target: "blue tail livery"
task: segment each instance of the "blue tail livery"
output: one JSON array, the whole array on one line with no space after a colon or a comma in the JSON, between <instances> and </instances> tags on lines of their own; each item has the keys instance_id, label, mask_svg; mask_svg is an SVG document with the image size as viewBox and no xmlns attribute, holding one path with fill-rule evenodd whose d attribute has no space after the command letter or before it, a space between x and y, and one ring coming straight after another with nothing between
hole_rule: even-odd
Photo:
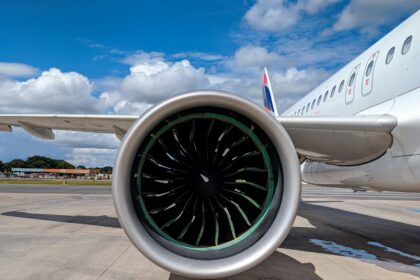
<instances>
[{"instance_id":1,"label":"blue tail livery","mask_svg":"<svg viewBox=\"0 0 420 280\"><path fill-rule=\"evenodd\" d=\"M275 101L272 90L267 70L265 67L263 72L262 79L262 92L264 101L264 105L266 110L272 112L277 118L278 114L277 107Z\"/></svg>"}]
</instances>

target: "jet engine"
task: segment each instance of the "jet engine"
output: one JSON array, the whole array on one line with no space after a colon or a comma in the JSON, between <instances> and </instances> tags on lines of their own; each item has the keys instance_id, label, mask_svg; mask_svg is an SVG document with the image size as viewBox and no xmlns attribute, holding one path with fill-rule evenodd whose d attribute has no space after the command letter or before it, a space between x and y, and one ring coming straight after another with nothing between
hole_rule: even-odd
<instances>
[{"instance_id":1,"label":"jet engine","mask_svg":"<svg viewBox=\"0 0 420 280\"><path fill-rule=\"evenodd\" d=\"M131 241L145 256L158 265L176 274L198 278L211 278L224 277L244 271L256 265L272 254L288 234L295 218L300 198L301 186L299 164L295 149L287 133L276 119L257 105L242 98L219 91L197 91L174 97L150 109L134 123L124 137L116 159L113 180L113 198L120 223Z\"/></svg>"}]
</instances>

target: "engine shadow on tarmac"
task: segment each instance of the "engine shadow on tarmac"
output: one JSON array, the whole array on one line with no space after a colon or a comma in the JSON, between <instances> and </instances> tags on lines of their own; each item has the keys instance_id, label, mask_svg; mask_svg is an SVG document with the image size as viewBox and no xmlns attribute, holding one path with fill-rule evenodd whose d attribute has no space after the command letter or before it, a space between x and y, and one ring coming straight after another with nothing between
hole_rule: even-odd
<instances>
[{"instance_id":1,"label":"engine shadow on tarmac","mask_svg":"<svg viewBox=\"0 0 420 280\"><path fill-rule=\"evenodd\" d=\"M103 227L116 228L121 228L118 219L115 217L110 217L105 215L99 216L72 215L43 214L23 212L21 211L12 211L8 212L5 212L0 215L6 216L22 218L42 220L47 221L51 221L76 224L91 225Z\"/></svg>"},{"instance_id":2,"label":"engine shadow on tarmac","mask_svg":"<svg viewBox=\"0 0 420 280\"><path fill-rule=\"evenodd\" d=\"M319 205L312 203L323 203L318 201L311 203L302 203L298 215L308 220L312 227L293 227L289 235L281 247L287 249L336 255L341 253L333 250L329 251L313 242L315 240L361 251L368 253L356 256L349 254L348 256L371 262L368 256L375 256L379 262L383 261L385 268L393 270L404 270L410 273L407 269L387 267L388 263L395 263L412 267L420 267L419 263L414 259L370 245L369 242L378 242L401 252L415 256L420 256L420 227L404 223ZM286 255L276 251L273 255L254 268L244 273L225 279L321 279L315 273L315 266L310 263L301 263ZM80 216L31 213L18 211L1 213L4 216L89 225L116 228L121 227L117 218L106 216ZM169 279L189 279L172 274Z\"/></svg>"},{"instance_id":3,"label":"engine shadow on tarmac","mask_svg":"<svg viewBox=\"0 0 420 280\"><path fill-rule=\"evenodd\" d=\"M313 280L318 280L322 279L315 272L315 266L310 263L301 263L290 257L285 254L276 251L267 259L255 267L242 273L232 276L224 278L219 278L222 280L254 280L258 279L265 280L290 279ZM188 280L192 279L170 273L169 280Z\"/></svg>"}]
</instances>

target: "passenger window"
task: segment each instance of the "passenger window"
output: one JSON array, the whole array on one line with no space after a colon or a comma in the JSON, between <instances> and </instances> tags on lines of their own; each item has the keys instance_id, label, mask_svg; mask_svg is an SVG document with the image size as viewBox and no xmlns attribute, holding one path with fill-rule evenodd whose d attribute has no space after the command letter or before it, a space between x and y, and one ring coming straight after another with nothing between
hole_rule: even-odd
<instances>
[{"instance_id":1,"label":"passenger window","mask_svg":"<svg viewBox=\"0 0 420 280\"><path fill-rule=\"evenodd\" d=\"M302 116L305 110L305 105L302 109Z\"/></svg>"},{"instance_id":2,"label":"passenger window","mask_svg":"<svg viewBox=\"0 0 420 280\"><path fill-rule=\"evenodd\" d=\"M336 86L334 86L331 92L330 97L331 98L334 96L336 88Z\"/></svg>"},{"instance_id":3,"label":"passenger window","mask_svg":"<svg viewBox=\"0 0 420 280\"><path fill-rule=\"evenodd\" d=\"M306 112L308 112L310 107L310 101L307 105Z\"/></svg>"},{"instance_id":4,"label":"passenger window","mask_svg":"<svg viewBox=\"0 0 420 280\"><path fill-rule=\"evenodd\" d=\"M317 99L313 99L313 100L312 104L311 109L314 109L315 104L316 100Z\"/></svg>"},{"instance_id":5,"label":"passenger window","mask_svg":"<svg viewBox=\"0 0 420 280\"><path fill-rule=\"evenodd\" d=\"M299 116L301 112L301 111L299 108L298 113Z\"/></svg>"},{"instance_id":6,"label":"passenger window","mask_svg":"<svg viewBox=\"0 0 420 280\"><path fill-rule=\"evenodd\" d=\"M365 76L367 77L371 74L373 67L374 61L372 60L369 64L366 70Z\"/></svg>"},{"instance_id":7,"label":"passenger window","mask_svg":"<svg viewBox=\"0 0 420 280\"><path fill-rule=\"evenodd\" d=\"M323 102L326 102L328 95L329 91L327 90L324 95Z\"/></svg>"},{"instance_id":8,"label":"passenger window","mask_svg":"<svg viewBox=\"0 0 420 280\"><path fill-rule=\"evenodd\" d=\"M409 51L411 44L412 40L412 36L409 36L404 42L402 49L402 55L404 55Z\"/></svg>"},{"instance_id":9,"label":"passenger window","mask_svg":"<svg viewBox=\"0 0 420 280\"><path fill-rule=\"evenodd\" d=\"M392 47L389 51L386 58L386 64L392 63L391 62L392 60L394 55L395 49L395 47Z\"/></svg>"},{"instance_id":10,"label":"passenger window","mask_svg":"<svg viewBox=\"0 0 420 280\"><path fill-rule=\"evenodd\" d=\"M356 73L353 73L349 81L348 85L350 88L353 84L355 79Z\"/></svg>"},{"instance_id":11,"label":"passenger window","mask_svg":"<svg viewBox=\"0 0 420 280\"><path fill-rule=\"evenodd\" d=\"M320 95L317 102L317 106L319 106L322 98L322 95Z\"/></svg>"},{"instance_id":12,"label":"passenger window","mask_svg":"<svg viewBox=\"0 0 420 280\"><path fill-rule=\"evenodd\" d=\"M342 80L339 87L339 91L337 92L341 93L343 89L345 81L343 80Z\"/></svg>"}]
</instances>

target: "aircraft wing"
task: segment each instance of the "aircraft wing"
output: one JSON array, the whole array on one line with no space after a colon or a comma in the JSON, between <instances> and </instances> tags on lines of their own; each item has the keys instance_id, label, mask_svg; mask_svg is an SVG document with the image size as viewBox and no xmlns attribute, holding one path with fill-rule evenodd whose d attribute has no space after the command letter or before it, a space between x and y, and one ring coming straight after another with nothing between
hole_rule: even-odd
<instances>
[{"instance_id":1,"label":"aircraft wing","mask_svg":"<svg viewBox=\"0 0 420 280\"><path fill-rule=\"evenodd\" d=\"M392 131L397 123L396 117L389 115L373 116L327 117L277 117L278 120L288 132L302 161L308 159L338 165L352 165L365 163L375 159L385 153L392 143ZM54 139L53 130L66 130L115 134L121 140L128 129L139 116L103 115L0 115L0 131L12 132L12 126L21 127L33 136L44 139Z\"/></svg>"},{"instance_id":2,"label":"aircraft wing","mask_svg":"<svg viewBox=\"0 0 420 280\"><path fill-rule=\"evenodd\" d=\"M88 132L105 133L115 134L120 139L122 139L124 135L133 122L139 117L137 116L109 115L0 115L0 131L13 132L12 127L20 127L27 131L29 134L42 139L54 139L54 134L53 130L64 130Z\"/></svg>"},{"instance_id":3,"label":"aircraft wing","mask_svg":"<svg viewBox=\"0 0 420 280\"><path fill-rule=\"evenodd\" d=\"M354 165L366 163L375 159L383 155L392 144L393 138L391 133L397 124L397 120L394 116L388 115L380 115L376 116L360 116L338 117L277 117L287 131L292 140L301 159L308 159L316 161L320 161L336 165Z\"/></svg>"}]
</instances>

